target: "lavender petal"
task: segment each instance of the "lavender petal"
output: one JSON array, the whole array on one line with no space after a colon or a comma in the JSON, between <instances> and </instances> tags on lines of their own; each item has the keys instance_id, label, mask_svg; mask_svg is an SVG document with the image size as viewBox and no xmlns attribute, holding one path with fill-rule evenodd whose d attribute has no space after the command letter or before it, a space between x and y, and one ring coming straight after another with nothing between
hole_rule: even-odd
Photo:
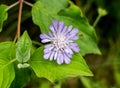
<instances>
[{"instance_id":1,"label":"lavender petal","mask_svg":"<svg viewBox=\"0 0 120 88\"><path fill-rule=\"evenodd\" d=\"M53 37L53 34L50 32L48 32L48 36Z\"/></svg>"},{"instance_id":2,"label":"lavender petal","mask_svg":"<svg viewBox=\"0 0 120 88\"><path fill-rule=\"evenodd\" d=\"M66 46L64 50L65 50L66 54L67 53L73 54L72 50L67 46Z\"/></svg>"},{"instance_id":3,"label":"lavender petal","mask_svg":"<svg viewBox=\"0 0 120 88\"><path fill-rule=\"evenodd\" d=\"M68 63L69 65L70 61L69 57L64 54L64 60L67 65Z\"/></svg>"},{"instance_id":4,"label":"lavender petal","mask_svg":"<svg viewBox=\"0 0 120 88\"><path fill-rule=\"evenodd\" d=\"M73 55L65 51L62 52L68 57L71 58L72 56Z\"/></svg>"},{"instance_id":5,"label":"lavender petal","mask_svg":"<svg viewBox=\"0 0 120 88\"><path fill-rule=\"evenodd\" d=\"M59 53L55 52L54 59L55 61L57 58L58 54Z\"/></svg>"},{"instance_id":6,"label":"lavender petal","mask_svg":"<svg viewBox=\"0 0 120 88\"><path fill-rule=\"evenodd\" d=\"M69 40L77 40L78 38L79 37L75 35L71 35L66 38Z\"/></svg>"},{"instance_id":7,"label":"lavender petal","mask_svg":"<svg viewBox=\"0 0 120 88\"><path fill-rule=\"evenodd\" d=\"M57 20L54 20L52 24L53 24L53 26L57 32L58 29L58 24L59 24Z\"/></svg>"},{"instance_id":8,"label":"lavender petal","mask_svg":"<svg viewBox=\"0 0 120 88\"><path fill-rule=\"evenodd\" d=\"M54 44L49 44L44 47L46 48L55 47L52 45Z\"/></svg>"},{"instance_id":9,"label":"lavender petal","mask_svg":"<svg viewBox=\"0 0 120 88\"><path fill-rule=\"evenodd\" d=\"M45 49L50 50L54 49L54 45L52 44L48 44L50 45L46 45L45 48Z\"/></svg>"},{"instance_id":10,"label":"lavender petal","mask_svg":"<svg viewBox=\"0 0 120 88\"><path fill-rule=\"evenodd\" d=\"M55 53L56 52L52 51L50 57L50 61L52 61Z\"/></svg>"},{"instance_id":11,"label":"lavender petal","mask_svg":"<svg viewBox=\"0 0 120 88\"><path fill-rule=\"evenodd\" d=\"M50 49L49 51L46 47L46 49L44 49L44 54L46 54L52 51Z\"/></svg>"},{"instance_id":12,"label":"lavender petal","mask_svg":"<svg viewBox=\"0 0 120 88\"><path fill-rule=\"evenodd\" d=\"M67 30L67 26L64 26L63 30L60 32L64 34Z\"/></svg>"},{"instance_id":13,"label":"lavender petal","mask_svg":"<svg viewBox=\"0 0 120 88\"><path fill-rule=\"evenodd\" d=\"M63 30L64 26L64 22L59 22L59 27L58 31L59 33Z\"/></svg>"},{"instance_id":14,"label":"lavender petal","mask_svg":"<svg viewBox=\"0 0 120 88\"><path fill-rule=\"evenodd\" d=\"M69 44L69 46L73 51L78 52L80 51L80 49L76 43L73 43Z\"/></svg>"},{"instance_id":15,"label":"lavender petal","mask_svg":"<svg viewBox=\"0 0 120 88\"><path fill-rule=\"evenodd\" d=\"M50 37L48 35L44 34L40 34L40 38L43 39L50 39Z\"/></svg>"},{"instance_id":16,"label":"lavender petal","mask_svg":"<svg viewBox=\"0 0 120 88\"><path fill-rule=\"evenodd\" d=\"M69 40L77 40L78 38L79 37L75 35L73 36L68 37Z\"/></svg>"},{"instance_id":17,"label":"lavender petal","mask_svg":"<svg viewBox=\"0 0 120 88\"><path fill-rule=\"evenodd\" d=\"M63 62L63 56L60 51L58 54L57 62L58 64L62 64Z\"/></svg>"},{"instance_id":18,"label":"lavender petal","mask_svg":"<svg viewBox=\"0 0 120 88\"><path fill-rule=\"evenodd\" d=\"M66 31L70 32L71 31L73 26L71 24L69 27L68 25L68 30Z\"/></svg>"},{"instance_id":19,"label":"lavender petal","mask_svg":"<svg viewBox=\"0 0 120 88\"><path fill-rule=\"evenodd\" d=\"M67 31L65 33L66 35L71 31L73 26L71 25L72 26L68 26Z\"/></svg>"},{"instance_id":20,"label":"lavender petal","mask_svg":"<svg viewBox=\"0 0 120 88\"><path fill-rule=\"evenodd\" d=\"M79 29L75 28L69 33L71 34L75 34L75 36L78 32L78 30Z\"/></svg>"},{"instance_id":21,"label":"lavender petal","mask_svg":"<svg viewBox=\"0 0 120 88\"><path fill-rule=\"evenodd\" d=\"M50 56L51 52L50 52L46 54L44 54L44 59L46 59L47 60Z\"/></svg>"},{"instance_id":22,"label":"lavender petal","mask_svg":"<svg viewBox=\"0 0 120 88\"><path fill-rule=\"evenodd\" d=\"M51 39L44 39L40 42L44 43L51 42Z\"/></svg>"},{"instance_id":23,"label":"lavender petal","mask_svg":"<svg viewBox=\"0 0 120 88\"><path fill-rule=\"evenodd\" d=\"M54 35L56 32L56 30L53 25L50 25L50 28Z\"/></svg>"}]
</instances>

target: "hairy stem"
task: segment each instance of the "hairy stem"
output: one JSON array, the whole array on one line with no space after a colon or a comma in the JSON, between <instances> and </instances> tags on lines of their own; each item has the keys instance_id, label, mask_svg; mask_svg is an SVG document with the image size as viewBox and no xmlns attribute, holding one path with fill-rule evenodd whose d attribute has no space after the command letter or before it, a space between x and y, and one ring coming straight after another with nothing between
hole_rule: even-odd
<instances>
[{"instance_id":1,"label":"hairy stem","mask_svg":"<svg viewBox=\"0 0 120 88\"><path fill-rule=\"evenodd\" d=\"M22 10L23 4L23 0L19 0L20 3L18 16L18 21L17 32L17 36L19 40L20 37L20 32L21 20Z\"/></svg>"},{"instance_id":2,"label":"hairy stem","mask_svg":"<svg viewBox=\"0 0 120 88\"><path fill-rule=\"evenodd\" d=\"M24 3L32 7L34 5L26 1L24 1Z\"/></svg>"},{"instance_id":3,"label":"hairy stem","mask_svg":"<svg viewBox=\"0 0 120 88\"><path fill-rule=\"evenodd\" d=\"M15 6L19 4L19 1L16 2L9 6L6 10L7 11Z\"/></svg>"}]
</instances>

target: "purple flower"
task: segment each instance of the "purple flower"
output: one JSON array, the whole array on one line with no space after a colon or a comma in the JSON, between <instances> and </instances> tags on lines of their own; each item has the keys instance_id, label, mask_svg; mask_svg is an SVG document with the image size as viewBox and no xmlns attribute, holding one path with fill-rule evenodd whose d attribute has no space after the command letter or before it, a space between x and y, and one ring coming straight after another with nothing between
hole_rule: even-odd
<instances>
[{"instance_id":1,"label":"purple flower","mask_svg":"<svg viewBox=\"0 0 120 88\"><path fill-rule=\"evenodd\" d=\"M67 64L69 64L71 60L70 60L72 57L73 52L79 52L80 50L77 44L73 42L75 41L73 40L77 40L78 38L79 37L75 35L78 33L78 29L76 28L72 28L72 26L65 26L63 22L59 22L56 20L54 20L52 24L51 26L50 24L50 29L52 32L53 33L49 32L47 33L49 34L40 34L40 38L43 40L40 42L45 43L50 42L50 44L46 45L44 51L44 59L49 59L50 61L55 60L56 60L58 64L61 64L65 62Z\"/></svg>"}]
</instances>

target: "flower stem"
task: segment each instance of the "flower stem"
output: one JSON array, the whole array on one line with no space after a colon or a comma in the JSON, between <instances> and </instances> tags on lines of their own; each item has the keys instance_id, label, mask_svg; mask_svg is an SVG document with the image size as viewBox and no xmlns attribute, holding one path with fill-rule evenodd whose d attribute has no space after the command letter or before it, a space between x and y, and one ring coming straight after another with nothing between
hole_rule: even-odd
<instances>
[{"instance_id":1,"label":"flower stem","mask_svg":"<svg viewBox=\"0 0 120 88\"><path fill-rule=\"evenodd\" d=\"M26 1L23 1L24 3L32 7L34 5Z\"/></svg>"},{"instance_id":2,"label":"flower stem","mask_svg":"<svg viewBox=\"0 0 120 88\"><path fill-rule=\"evenodd\" d=\"M21 20L22 10L23 4L23 0L19 0L20 3L18 16L18 21L17 32L17 36L19 40L20 37L20 28Z\"/></svg>"},{"instance_id":3,"label":"flower stem","mask_svg":"<svg viewBox=\"0 0 120 88\"><path fill-rule=\"evenodd\" d=\"M15 6L19 4L19 1L16 2L9 6L6 10L7 11Z\"/></svg>"},{"instance_id":4,"label":"flower stem","mask_svg":"<svg viewBox=\"0 0 120 88\"><path fill-rule=\"evenodd\" d=\"M98 16L93 24L93 27L95 27L99 21L101 17L101 15L98 15Z\"/></svg>"}]
</instances>

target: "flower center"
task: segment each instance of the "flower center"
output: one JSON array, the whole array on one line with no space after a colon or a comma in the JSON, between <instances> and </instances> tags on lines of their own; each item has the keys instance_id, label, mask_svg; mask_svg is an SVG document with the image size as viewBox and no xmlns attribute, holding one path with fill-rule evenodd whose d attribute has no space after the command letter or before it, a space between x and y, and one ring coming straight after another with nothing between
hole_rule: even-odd
<instances>
[{"instance_id":1,"label":"flower center","mask_svg":"<svg viewBox=\"0 0 120 88\"><path fill-rule=\"evenodd\" d=\"M59 33L61 34L56 34L58 35L54 37L53 43L57 50L61 49L61 50L66 46L67 42L66 38L63 34Z\"/></svg>"}]
</instances>

